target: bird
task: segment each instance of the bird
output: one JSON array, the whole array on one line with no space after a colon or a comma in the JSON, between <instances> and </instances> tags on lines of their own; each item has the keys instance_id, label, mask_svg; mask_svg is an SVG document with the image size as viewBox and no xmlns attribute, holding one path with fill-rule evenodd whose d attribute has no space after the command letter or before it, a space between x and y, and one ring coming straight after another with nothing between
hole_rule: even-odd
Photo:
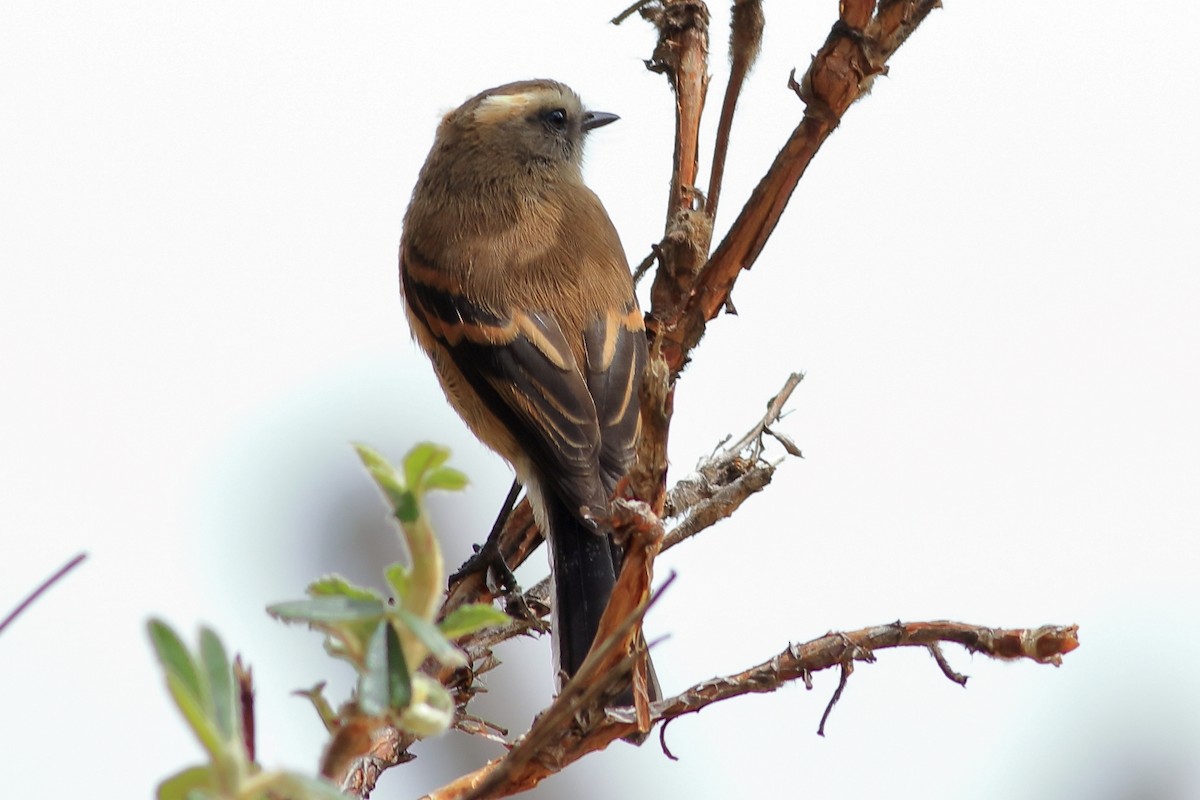
<instances>
[{"instance_id":1,"label":"bird","mask_svg":"<svg viewBox=\"0 0 1200 800\"><path fill-rule=\"evenodd\" d=\"M413 338L430 359L447 399L476 437L511 464L532 505L534 517L549 546L552 581L552 637L559 688L578 671L591 646L620 569L622 553L604 524L615 488L632 465L640 431L639 394L648 357L644 321L620 237L597 195L585 185L582 174L583 144L592 131L618 120L616 114L587 110L574 90L557 81L540 79L510 83L482 91L442 117L404 218L399 253L402 297ZM631 689L625 688L619 702L632 704ZM652 696L658 685L647 660Z\"/></svg>"}]
</instances>

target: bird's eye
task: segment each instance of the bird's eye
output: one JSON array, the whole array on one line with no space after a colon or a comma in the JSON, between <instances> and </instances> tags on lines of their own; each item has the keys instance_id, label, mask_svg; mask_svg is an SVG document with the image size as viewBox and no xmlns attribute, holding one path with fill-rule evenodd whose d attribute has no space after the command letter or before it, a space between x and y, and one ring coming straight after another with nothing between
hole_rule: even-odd
<instances>
[{"instance_id":1,"label":"bird's eye","mask_svg":"<svg viewBox=\"0 0 1200 800\"><path fill-rule=\"evenodd\" d=\"M545 113L543 117L545 121L552 129L559 130L565 129L567 122L567 114L564 109L558 108Z\"/></svg>"}]
</instances>

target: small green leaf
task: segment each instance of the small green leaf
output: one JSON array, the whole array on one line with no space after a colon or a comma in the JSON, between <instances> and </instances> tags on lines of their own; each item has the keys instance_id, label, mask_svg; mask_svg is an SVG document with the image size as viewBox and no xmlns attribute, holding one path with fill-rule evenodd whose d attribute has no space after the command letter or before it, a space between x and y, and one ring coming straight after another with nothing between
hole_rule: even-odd
<instances>
[{"instance_id":1,"label":"small green leaf","mask_svg":"<svg viewBox=\"0 0 1200 800\"><path fill-rule=\"evenodd\" d=\"M456 667L466 665L467 661L465 657L442 633L436 625L402 608L398 607L390 610L391 614L423 643L434 657L444 665Z\"/></svg>"},{"instance_id":2,"label":"small green leaf","mask_svg":"<svg viewBox=\"0 0 1200 800\"><path fill-rule=\"evenodd\" d=\"M223 759L225 754L224 745L219 732L207 714L200 699L193 695L176 674L168 673L166 677L168 689L185 720L209 755L215 761Z\"/></svg>"},{"instance_id":3,"label":"small green leaf","mask_svg":"<svg viewBox=\"0 0 1200 800\"><path fill-rule=\"evenodd\" d=\"M211 717L223 740L231 742L240 740L240 727L236 722L238 716L231 668L222 643L211 629L205 627L200 630L199 656L210 691Z\"/></svg>"},{"instance_id":4,"label":"small green leaf","mask_svg":"<svg viewBox=\"0 0 1200 800\"><path fill-rule=\"evenodd\" d=\"M373 479L388 499L389 503L394 507L398 505L403 494L407 490L400 475L381 455L364 445L359 444L355 446L362 462Z\"/></svg>"},{"instance_id":5,"label":"small green leaf","mask_svg":"<svg viewBox=\"0 0 1200 800\"><path fill-rule=\"evenodd\" d=\"M343 596L354 600L371 601L380 601L384 599L381 594L370 588L352 584L340 575L332 574L318 579L309 585L306 591L311 596Z\"/></svg>"},{"instance_id":6,"label":"small green leaf","mask_svg":"<svg viewBox=\"0 0 1200 800\"><path fill-rule=\"evenodd\" d=\"M446 448L430 442L422 442L413 447L405 457L403 466L405 480L409 489L416 489L424 486L426 476L446 462L450 456L450 451Z\"/></svg>"},{"instance_id":7,"label":"small green leaf","mask_svg":"<svg viewBox=\"0 0 1200 800\"><path fill-rule=\"evenodd\" d=\"M151 619L148 623L148 632L157 656L168 678L173 675L180 685L180 689L188 692L198 705L203 705L206 694L202 684L198 667L183 642L170 626L158 619Z\"/></svg>"},{"instance_id":8,"label":"small green leaf","mask_svg":"<svg viewBox=\"0 0 1200 800\"><path fill-rule=\"evenodd\" d=\"M437 489L449 491L458 491L464 489L468 484L467 476L459 470L449 467L442 467L429 473L424 479L423 488L427 490Z\"/></svg>"},{"instance_id":9,"label":"small green leaf","mask_svg":"<svg viewBox=\"0 0 1200 800\"><path fill-rule=\"evenodd\" d=\"M286 622L304 622L312 624L344 623L366 621L381 617L385 611L385 603L381 600L355 600L342 596L319 596L310 599L284 602L271 605L267 608L267 612L279 620Z\"/></svg>"},{"instance_id":10,"label":"small green leaf","mask_svg":"<svg viewBox=\"0 0 1200 800\"><path fill-rule=\"evenodd\" d=\"M438 626L442 634L448 639L452 640L490 626L502 625L511 621L511 617L492 605L472 603L459 606L447 615Z\"/></svg>"},{"instance_id":11,"label":"small green leaf","mask_svg":"<svg viewBox=\"0 0 1200 800\"><path fill-rule=\"evenodd\" d=\"M377 627L367 647L364 670L360 678L358 702L363 711L370 716L383 716L389 709L405 707L411 700L411 681L398 637L392 625L386 620L382 620Z\"/></svg>"},{"instance_id":12,"label":"small green leaf","mask_svg":"<svg viewBox=\"0 0 1200 800\"><path fill-rule=\"evenodd\" d=\"M394 626L390 624L386 626L387 660L390 707L399 710L408 706L412 699L412 689L411 680L400 640Z\"/></svg>"},{"instance_id":13,"label":"small green leaf","mask_svg":"<svg viewBox=\"0 0 1200 800\"><path fill-rule=\"evenodd\" d=\"M327 731L331 734L336 732L340 724L337 713L324 695L325 682L321 681L308 690L295 690L291 694L307 698L313 705Z\"/></svg>"},{"instance_id":14,"label":"small green leaf","mask_svg":"<svg viewBox=\"0 0 1200 800\"><path fill-rule=\"evenodd\" d=\"M366 649L364 669L360 675L357 697L358 704L364 713L370 716L382 716L388 705L386 634L384 629L389 624L383 619L376 627Z\"/></svg>"},{"instance_id":15,"label":"small green leaf","mask_svg":"<svg viewBox=\"0 0 1200 800\"><path fill-rule=\"evenodd\" d=\"M166 779L159 784L156 795L159 800L188 800L198 795L206 797L211 795L204 790L216 789L210 766L198 766L186 769Z\"/></svg>"},{"instance_id":16,"label":"small green leaf","mask_svg":"<svg viewBox=\"0 0 1200 800\"><path fill-rule=\"evenodd\" d=\"M358 443L354 443L354 447L362 463L368 470L379 467L390 468L390 466L384 457L372 448L364 444Z\"/></svg>"},{"instance_id":17,"label":"small green leaf","mask_svg":"<svg viewBox=\"0 0 1200 800\"><path fill-rule=\"evenodd\" d=\"M420 515L420 507L414 492L405 490L396 498L395 507L395 513L402 523L411 523L416 521Z\"/></svg>"},{"instance_id":18,"label":"small green leaf","mask_svg":"<svg viewBox=\"0 0 1200 800\"><path fill-rule=\"evenodd\" d=\"M385 569L385 578L395 594L397 601L403 606L404 600L407 596L411 579L411 570L404 564L398 562L390 565Z\"/></svg>"}]
</instances>

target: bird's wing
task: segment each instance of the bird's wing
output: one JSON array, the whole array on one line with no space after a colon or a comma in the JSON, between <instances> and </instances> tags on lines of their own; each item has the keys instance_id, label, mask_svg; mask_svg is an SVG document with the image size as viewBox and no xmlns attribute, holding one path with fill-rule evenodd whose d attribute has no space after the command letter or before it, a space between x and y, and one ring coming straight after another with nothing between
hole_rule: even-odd
<instances>
[{"instance_id":1,"label":"bird's wing","mask_svg":"<svg viewBox=\"0 0 1200 800\"><path fill-rule=\"evenodd\" d=\"M589 386L556 319L545 312L519 310L497 311L471 301L446 280L443 273L410 247L403 252L403 288L413 313L423 322L479 398L531 458L546 483L575 513L586 507L591 514L605 513L608 497L597 470L601 457L601 431Z\"/></svg>"},{"instance_id":2,"label":"bird's wing","mask_svg":"<svg viewBox=\"0 0 1200 800\"><path fill-rule=\"evenodd\" d=\"M587 385L597 412L601 441L600 466L606 491L611 494L617 481L625 475L632 464L640 431L639 394L647 356L647 349L643 318L635 297L631 296L624 308L610 309L604 318L595 321L585 329L584 336L587 361Z\"/></svg>"}]
</instances>

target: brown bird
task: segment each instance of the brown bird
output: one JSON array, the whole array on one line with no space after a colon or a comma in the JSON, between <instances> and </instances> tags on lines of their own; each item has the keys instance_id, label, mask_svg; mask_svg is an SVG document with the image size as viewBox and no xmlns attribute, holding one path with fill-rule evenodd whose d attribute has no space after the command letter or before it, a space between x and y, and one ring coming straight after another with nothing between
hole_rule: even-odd
<instances>
[{"instance_id":1,"label":"brown bird","mask_svg":"<svg viewBox=\"0 0 1200 800\"><path fill-rule=\"evenodd\" d=\"M553 632L560 679L574 675L586 656L611 593L622 555L602 526L615 486L631 465L640 428L638 396L647 355L643 320L620 239L598 197L582 182L581 159L586 134L617 119L616 115L586 110L569 87L547 79L510 83L478 94L442 119L405 216L400 252L401 287L413 336L429 356L449 401L479 439L510 462L531 501L537 523L549 542L554 587Z\"/></svg>"}]
</instances>

